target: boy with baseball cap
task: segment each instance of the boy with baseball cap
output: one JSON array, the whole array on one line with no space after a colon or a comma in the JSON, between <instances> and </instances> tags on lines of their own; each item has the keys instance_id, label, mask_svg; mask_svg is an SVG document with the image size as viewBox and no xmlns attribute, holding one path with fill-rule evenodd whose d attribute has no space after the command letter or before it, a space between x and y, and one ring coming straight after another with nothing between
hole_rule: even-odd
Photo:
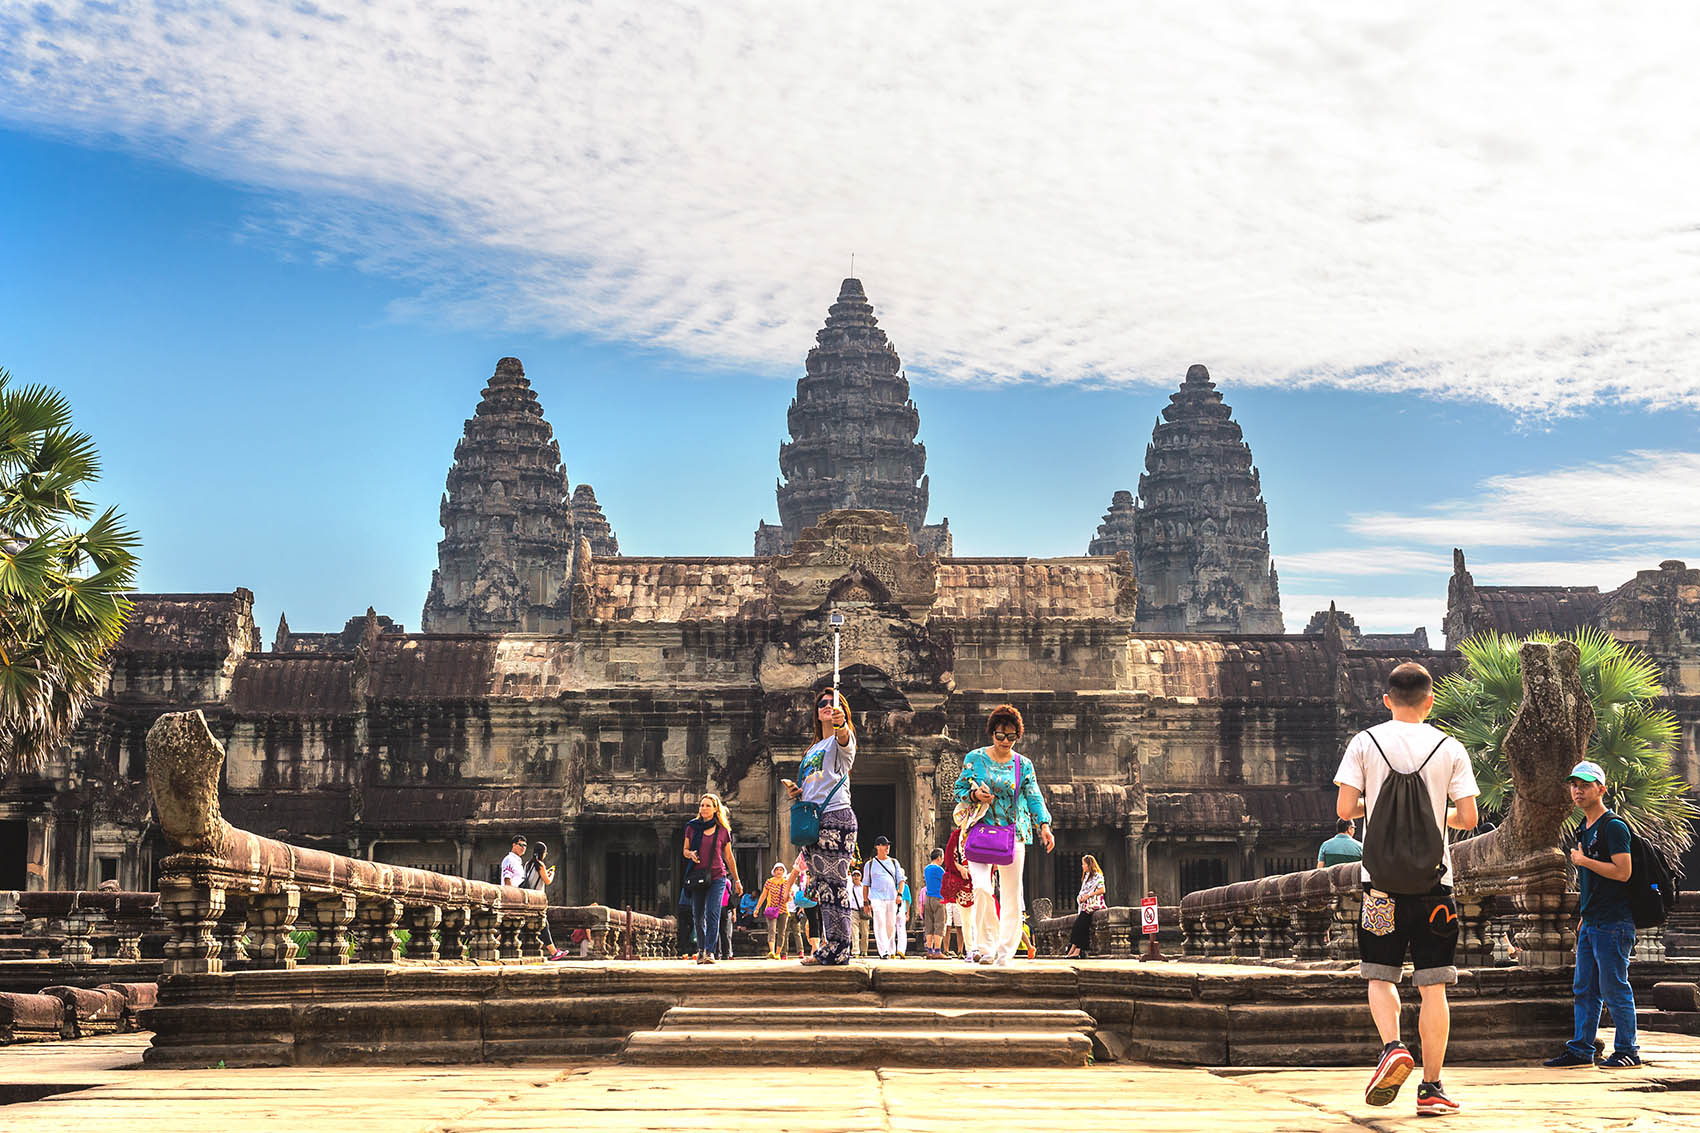
<instances>
[{"instance_id":1,"label":"boy with baseball cap","mask_svg":"<svg viewBox=\"0 0 1700 1133\"><path fill-rule=\"evenodd\" d=\"M1572 802L1583 812L1584 822L1570 856L1579 873L1579 921L1573 990L1575 998L1573 1036L1563 1051L1543 1064L1551 1068L1593 1067L1602 1000L1610 1010L1615 1032L1615 1052L1599 1065L1613 1069L1639 1067L1635 1004L1627 973L1636 935L1630 904L1628 883L1633 869L1628 823L1605 807L1606 777L1599 764L1583 760L1573 768L1567 780Z\"/></svg>"}]
</instances>

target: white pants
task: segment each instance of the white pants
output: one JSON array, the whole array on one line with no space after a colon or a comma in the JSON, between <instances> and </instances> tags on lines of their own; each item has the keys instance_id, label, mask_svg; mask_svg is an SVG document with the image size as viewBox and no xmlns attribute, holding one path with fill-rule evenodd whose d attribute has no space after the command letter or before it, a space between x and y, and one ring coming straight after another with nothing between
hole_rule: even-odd
<instances>
[{"instance_id":1,"label":"white pants","mask_svg":"<svg viewBox=\"0 0 1700 1133\"><path fill-rule=\"evenodd\" d=\"M1016 840L1011 864L995 866L971 861L968 866L975 899L970 909L973 926L971 947L991 955L995 961L1006 962L1012 958L1020 943L1022 916L1022 892L1021 881L1027 845ZM1002 898L1001 905L993 897L993 873L996 869Z\"/></svg>"},{"instance_id":2,"label":"white pants","mask_svg":"<svg viewBox=\"0 0 1700 1133\"><path fill-rule=\"evenodd\" d=\"M895 947L897 900L870 899L869 904L873 922L877 952L883 958L893 954Z\"/></svg>"},{"instance_id":3,"label":"white pants","mask_svg":"<svg viewBox=\"0 0 1700 1133\"><path fill-rule=\"evenodd\" d=\"M910 910L906 904L899 903L896 913L896 952L900 954L906 954L908 943L908 925Z\"/></svg>"}]
</instances>

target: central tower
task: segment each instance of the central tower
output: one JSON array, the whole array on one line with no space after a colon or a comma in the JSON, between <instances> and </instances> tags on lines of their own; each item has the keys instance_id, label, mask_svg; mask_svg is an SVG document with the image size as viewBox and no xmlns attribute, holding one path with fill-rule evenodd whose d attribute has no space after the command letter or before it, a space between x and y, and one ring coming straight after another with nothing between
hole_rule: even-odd
<instances>
[{"instance_id":1,"label":"central tower","mask_svg":"<svg viewBox=\"0 0 1700 1133\"><path fill-rule=\"evenodd\" d=\"M839 509L872 509L892 513L905 523L921 550L950 554L948 522L925 524L929 495L925 446L915 440L920 422L899 357L879 325L859 279L846 278L811 351L787 416L791 439L780 446L777 497L781 524L759 524L755 537L756 555L785 554L804 530L826 512Z\"/></svg>"}]
</instances>

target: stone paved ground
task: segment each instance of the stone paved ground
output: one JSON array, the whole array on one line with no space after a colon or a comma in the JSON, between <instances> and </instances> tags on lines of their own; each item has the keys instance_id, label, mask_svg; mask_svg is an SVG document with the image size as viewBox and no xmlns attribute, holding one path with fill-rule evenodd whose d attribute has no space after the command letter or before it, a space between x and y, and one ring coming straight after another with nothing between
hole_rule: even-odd
<instances>
[{"instance_id":1,"label":"stone paved ground","mask_svg":"<svg viewBox=\"0 0 1700 1133\"><path fill-rule=\"evenodd\" d=\"M1379 1111L1361 1104L1365 1070L1230 1070L1107 1064L1080 1070L817 1070L806 1073L625 1067L606 1061L570 1065L157 1071L134 1069L147 1036L119 1036L71 1043L0 1048L0 1094L23 1083L91 1086L38 1101L0 1106L0 1129L13 1133L120 1130L183 1133L256 1133L264 1129L349 1129L367 1133L520 1133L531 1130L624 1130L891 1131L1028 1130L1215 1133L1415 1128L1413 1082L1395 1105ZM1649 1067L1633 1072L1548 1071L1538 1067L1459 1067L1445 1080L1466 1111L1443 1122L1448 1128L1499 1132L1700 1129L1700 1038L1644 1034Z\"/></svg>"}]
</instances>

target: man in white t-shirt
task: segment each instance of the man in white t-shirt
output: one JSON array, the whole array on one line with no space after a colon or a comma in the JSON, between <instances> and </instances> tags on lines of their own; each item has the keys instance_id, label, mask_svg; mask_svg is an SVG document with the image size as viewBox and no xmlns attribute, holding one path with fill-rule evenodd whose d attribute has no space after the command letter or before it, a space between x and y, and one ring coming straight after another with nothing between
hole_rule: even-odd
<instances>
[{"instance_id":1,"label":"man in white t-shirt","mask_svg":"<svg viewBox=\"0 0 1700 1133\"><path fill-rule=\"evenodd\" d=\"M1389 1105L1415 1064L1409 1049L1400 1040L1400 1001L1397 987L1408 950L1421 1000L1419 1022L1424 1074L1418 1090L1417 1113L1426 1117L1457 1112L1458 1106L1441 1089L1440 1076L1450 1029L1446 985L1456 982L1457 909L1451 898L1452 866L1446 829L1471 830L1477 823L1476 797L1478 791L1467 750L1425 721L1434 704L1432 677L1422 665L1407 661L1390 672L1384 703L1393 718L1352 738L1334 780L1338 787L1337 812L1340 820L1366 818L1363 911L1359 927L1360 973L1367 979L1370 1010L1384 1045L1365 1097L1369 1105ZM1374 886L1370 868L1376 840L1377 806L1393 774L1418 774L1422 793L1426 793L1439 834L1440 856L1438 881L1425 893L1390 893ZM1390 809L1381 819L1392 824L1396 819Z\"/></svg>"},{"instance_id":2,"label":"man in white t-shirt","mask_svg":"<svg viewBox=\"0 0 1700 1133\"><path fill-rule=\"evenodd\" d=\"M501 861L500 884L506 886L521 887L525 872L524 857L527 851L528 842L525 836L516 835L512 840L509 854Z\"/></svg>"}]
</instances>

